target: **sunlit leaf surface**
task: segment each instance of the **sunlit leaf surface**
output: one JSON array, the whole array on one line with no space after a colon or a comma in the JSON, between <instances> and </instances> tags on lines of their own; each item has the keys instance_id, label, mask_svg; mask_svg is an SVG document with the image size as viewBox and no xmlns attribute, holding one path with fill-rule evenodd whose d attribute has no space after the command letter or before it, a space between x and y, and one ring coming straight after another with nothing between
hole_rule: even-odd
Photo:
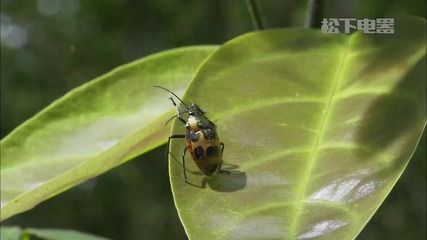
<instances>
[{"instance_id":1,"label":"sunlit leaf surface","mask_svg":"<svg viewBox=\"0 0 427 240\"><path fill-rule=\"evenodd\" d=\"M188 83L192 79L197 68L203 60L218 48L215 47L191 47L168 51L144 58L116 69L72 91L23 124L1 141L1 216L2 220L33 207L40 202L84 181L100 174L120 164L134 156L152 149L164 143L170 131L170 127L164 127L164 124L173 113L169 107L170 102L165 101L164 92L154 88L154 84L176 89L177 93L183 93Z\"/></svg>"},{"instance_id":2,"label":"sunlit leaf surface","mask_svg":"<svg viewBox=\"0 0 427 240\"><path fill-rule=\"evenodd\" d=\"M187 233L192 239L354 239L381 204L404 170L416 147L426 122L425 21L417 18L396 19L395 33L365 35L360 32L348 36L324 34L319 31L298 29L272 30L246 34L225 44L207 60L199 70L184 98L189 102L197 102L218 126L218 133L225 145L224 168L232 172L229 176L222 173L207 179L187 155L187 173L190 184L184 183L180 154L184 146L184 140L174 139L171 149L170 173L175 202ZM172 132L177 134L185 132L181 122L176 121Z\"/></svg>"}]
</instances>

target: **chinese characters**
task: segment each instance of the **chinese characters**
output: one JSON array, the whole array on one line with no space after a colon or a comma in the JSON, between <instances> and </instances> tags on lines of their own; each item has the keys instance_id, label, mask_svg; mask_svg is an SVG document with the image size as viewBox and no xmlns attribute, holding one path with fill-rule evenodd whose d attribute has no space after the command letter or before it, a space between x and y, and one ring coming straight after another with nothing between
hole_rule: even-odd
<instances>
[{"instance_id":1,"label":"chinese characters","mask_svg":"<svg viewBox=\"0 0 427 240\"><path fill-rule=\"evenodd\" d=\"M349 34L353 30L360 30L364 32L362 33L369 34L394 34L394 18L383 18L371 19L363 18L365 19L347 18L324 18L321 23L322 23L321 30L324 33L332 34L336 34L340 33L340 29L344 31L344 33Z\"/></svg>"}]
</instances>

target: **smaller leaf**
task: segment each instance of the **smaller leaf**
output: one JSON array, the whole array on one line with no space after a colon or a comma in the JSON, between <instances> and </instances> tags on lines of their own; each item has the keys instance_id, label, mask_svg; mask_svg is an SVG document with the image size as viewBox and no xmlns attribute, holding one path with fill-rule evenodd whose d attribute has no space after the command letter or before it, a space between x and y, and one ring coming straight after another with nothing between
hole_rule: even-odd
<instances>
[{"instance_id":1,"label":"smaller leaf","mask_svg":"<svg viewBox=\"0 0 427 240\"><path fill-rule=\"evenodd\" d=\"M86 233L80 232L75 230L57 229L47 229L27 228L29 229L25 229L25 233L34 236L44 239L53 240L104 240L108 240L108 238L101 237Z\"/></svg>"},{"instance_id":2,"label":"smaller leaf","mask_svg":"<svg viewBox=\"0 0 427 240\"><path fill-rule=\"evenodd\" d=\"M3 240L19 240L21 237L22 230L18 227L7 227L5 226L0 228L0 239Z\"/></svg>"},{"instance_id":3,"label":"smaller leaf","mask_svg":"<svg viewBox=\"0 0 427 240\"><path fill-rule=\"evenodd\" d=\"M164 122L173 114L169 103L161 91L155 91L152 85L161 85L183 92L200 64L208 56L215 51L217 47L196 46L170 50L144 58L118 68L70 92L24 123L1 141L2 156L1 161L1 220L27 210L47 199L80 183L96 176L142 153L150 150L164 143L169 135L169 126L165 127Z\"/></svg>"}]
</instances>

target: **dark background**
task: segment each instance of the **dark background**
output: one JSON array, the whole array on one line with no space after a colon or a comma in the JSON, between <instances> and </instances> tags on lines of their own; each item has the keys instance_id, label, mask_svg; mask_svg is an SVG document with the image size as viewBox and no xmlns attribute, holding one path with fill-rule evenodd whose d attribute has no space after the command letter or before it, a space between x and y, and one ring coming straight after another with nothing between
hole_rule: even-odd
<instances>
[{"instance_id":1,"label":"dark background","mask_svg":"<svg viewBox=\"0 0 427 240\"><path fill-rule=\"evenodd\" d=\"M239 35L254 30L244 0L171 1L167 0L43 0L25 1L1 0L1 134L2 138L24 121L70 90L118 66L160 51L188 45L221 44ZM29 227L70 228L116 239L187 239L174 207L167 174L167 162L150 161L163 152L165 148L160 148L116 168L105 174L58 195L29 211L13 217L1 224ZM424 134L421 144L398 183L357 239L426 239L426 139ZM368 18L408 15L426 16L426 0L405 1L401 0L353 1L325 1L324 10L325 17L345 17ZM305 22L306 1L272 0L258 2L265 28L290 27L301 27Z\"/></svg>"}]
</instances>

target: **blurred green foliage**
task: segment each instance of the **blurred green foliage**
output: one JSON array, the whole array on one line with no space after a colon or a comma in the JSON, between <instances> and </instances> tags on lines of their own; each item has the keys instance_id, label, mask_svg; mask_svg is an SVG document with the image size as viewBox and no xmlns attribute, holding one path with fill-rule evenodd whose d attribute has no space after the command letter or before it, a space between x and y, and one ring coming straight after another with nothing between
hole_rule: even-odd
<instances>
[{"instance_id":1,"label":"blurred green foliage","mask_svg":"<svg viewBox=\"0 0 427 240\"><path fill-rule=\"evenodd\" d=\"M78 0L47 0L25 1L1 0L1 134L2 138L24 121L70 90L118 66L159 51L189 45L220 44L243 33L253 31L244 0L233 1L219 0L195 1L97 0L86 1ZM80 185L41 204L32 210L9 219L1 224L29 227L68 228L87 232L115 239L187 239L174 206L168 179L166 160L153 162L165 150L161 148L127 163L97 178ZM426 213L426 137L424 133L421 143L404 174L386 200L357 239L425 239ZM324 17L355 17L360 18L391 17L401 15L416 15L426 18L426 1L380 0L372 1L362 0L340 1L324 1ZM258 2L265 28L303 26L306 5L304 1L271 0Z\"/></svg>"}]
</instances>

